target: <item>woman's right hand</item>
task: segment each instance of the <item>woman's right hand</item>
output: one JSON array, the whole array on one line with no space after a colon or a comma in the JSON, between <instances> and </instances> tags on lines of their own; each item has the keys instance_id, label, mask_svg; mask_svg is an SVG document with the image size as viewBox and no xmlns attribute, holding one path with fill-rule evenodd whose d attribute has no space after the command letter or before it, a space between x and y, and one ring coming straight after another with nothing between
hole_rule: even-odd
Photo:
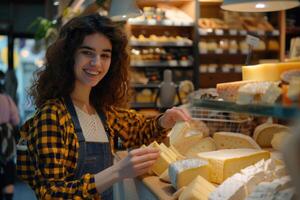
<instances>
[{"instance_id":1,"label":"woman's right hand","mask_svg":"<svg viewBox=\"0 0 300 200\"><path fill-rule=\"evenodd\" d=\"M130 151L128 155L117 163L115 165L117 171L120 179L129 178L133 178L138 176L144 174L149 171L151 167L159 157L159 150L154 148L148 147L144 147L146 148L140 148Z\"/></svg>"}]
</instances>

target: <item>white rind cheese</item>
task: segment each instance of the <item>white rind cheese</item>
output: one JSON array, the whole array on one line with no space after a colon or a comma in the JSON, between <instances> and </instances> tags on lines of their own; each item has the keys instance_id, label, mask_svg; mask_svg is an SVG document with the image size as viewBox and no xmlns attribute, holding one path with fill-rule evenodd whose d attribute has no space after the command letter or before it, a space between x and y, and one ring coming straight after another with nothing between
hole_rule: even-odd
<instances>
[{"instance_id":1,"label":"white rind cheese","mask_svg":"<svg viewBox=\"0 0 300 200\"><path fill-rule=\"evenodd\" d=\"M208 162L204 160L198 159L185 159L187 160L182 160L174 162L169 166L169 175L171 183L174 188L179 189L184 186L188 185L197 175L200 175L205 178L208 179L209 173Z\"/></svg>"}]
</instances>

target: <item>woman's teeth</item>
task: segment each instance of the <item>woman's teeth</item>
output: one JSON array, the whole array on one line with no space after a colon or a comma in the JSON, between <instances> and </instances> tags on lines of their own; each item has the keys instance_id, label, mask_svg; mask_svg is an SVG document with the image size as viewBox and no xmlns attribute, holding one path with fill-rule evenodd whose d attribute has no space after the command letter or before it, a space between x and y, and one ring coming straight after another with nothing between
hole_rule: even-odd
<instances>
[{"instance_id":1,"label":"woman's teeth","mask_svg":"<svg viewBox=\"0 0 300 200\"><path fill-rule=\"evenodd\" d=\"M83 70L87 73L93 75L98 75L100 73L97 71L87 70Z\"/></svg>"}]
</instances>

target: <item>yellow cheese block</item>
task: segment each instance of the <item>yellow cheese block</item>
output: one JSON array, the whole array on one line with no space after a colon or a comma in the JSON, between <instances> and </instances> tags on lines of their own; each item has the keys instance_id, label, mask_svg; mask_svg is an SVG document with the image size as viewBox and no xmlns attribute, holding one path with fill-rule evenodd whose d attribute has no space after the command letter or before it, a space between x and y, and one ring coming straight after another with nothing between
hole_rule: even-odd
<instances>
[{"instance_id":1,"label":"yellow cheese block","mask_svg":"<svg viewBox=\"0 0 300 200\"><path fill-rule=\"evenodd\" d=\"M265 81L280 81L280 75L285 71L293 69L300 69L300 62L290 62L288 63L274 63L262 64L250 66L243 66L242 68L242 72L243 80Z\"/></svg>"},{"instance_id":2,"label":"yellow cheese block","mask_svg":"<svg viewBox=\"0 0 300 200\"><path fill-rule=\"evenodd\" d=\"M179 197L179 200L207 200L209 197L210 193L214 191L216 188L213 184L207 181L207 180L200 176L197 176L187 187L181 194Z\"/></svg>"},{"instance_id":3,"label":"yellow cheese block","mask_svg":"<svg viewBox=\"0 0 300 200\"><path fill-rule=\"evenodd\" d=\"M198 156L200 158L209 161L210 171L210 181L214 183L220 184L226 179L239 171L244 168L254 164L263 159L269 159L271 154L267 151L252 149L225 149L216 151L199 153Z\"/></svg>"},{"instance_id":4,"label":"yellow cheese block","mask_svg":"<svg viewBox=\"0 0 300 200\"><path fill-rule=\"evenodd\" d=\"M266 123L265 123L256 127L254 131L253 137L256 142L262 147L264 148L269 147L271 147L271 142L274 135L280 132L284 131L288 132L291 130L286 126L278 124Z\"/></svg>"},{"instance_id":5,"label":"yellow cheese block","mask_svg":"<svg viewBox=\"0 0 300 200\"><path fill-rule=\"evenodd\" d=\"M185 156L190 158L197 157L197 154L201 152L205 152L218 150L215 142L213 138L209 137L207 137L200 140L200 141L193 145L189 147L185 154L184 154Z\"/></svg>"},{"instance_id":6,"label":"yellow cheese block","mask_svg":"<svg viewBox=\"0 0 300 200\"><path fill-rule=\"evenodd\" d=\"M157 148L160 150L160 154L158 159L156 161L151 168L151 172L152 171L158 176L160 176L169 166L172 162L176 161L176 157L175 159L174 156L170 155L169 151L166 151L166 149L160 145L155 141L148 145L150 146L148 147Z\"/></svg>"},{"instance_id":7,"label":"yellow cheese block","mask_svg":"<svg viewBox=\"0 0 300 200\"><path fill-rule=\"evenodd\" d=\"M246 135L240 133L226 132L216 132L215 134L214 132L213 139L214 139L218 149L227 149L246 148L257 149L261 149L257 143L250 137Z\"/></svg>"}]
</instances>

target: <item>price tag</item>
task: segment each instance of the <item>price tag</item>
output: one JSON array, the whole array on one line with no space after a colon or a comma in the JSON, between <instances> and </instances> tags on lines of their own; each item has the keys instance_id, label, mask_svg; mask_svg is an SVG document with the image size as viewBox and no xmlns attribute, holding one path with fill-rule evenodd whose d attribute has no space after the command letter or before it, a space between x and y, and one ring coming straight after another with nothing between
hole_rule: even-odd
<instances>
[{"instance_id":1,"label":"price tag","mask_svg":"<svg viewBox=\"0 0 300 200\"><path fill-rule=\"evenodd\" d=\"M237 49L229 49L229 54L237 54Z\"/></svg>"},{"instance_id":2,"label":"price tag","mask_svg":"<svg viewBox=\"0 0 300 200\"><path fill-rule=\"evenodd\" d=\"M180 61L180 65L184 67L185 67L189 66L189 62L187 61Z\"/></svg>"},{"instance_id":3,"label":"price tag","mask_svg":"<svg viewBox=\"0 0 300 200\"><path fill-rule=\"evenodd\" d=\"M170 60L172 61L167 61L167 62L169 66L174 66L172 67L177 66L178 66L177 61L175 60Z\"/></svg>"},{"instance_id":4,"label":"price tag","mask_svg":"<svg viewBox=\"0 0 300 200\"><path fill-rule=\"evenodd\" d=\"M175 26L182 26L183 25L182 22L178 21L175 21L173 22Z\"/></svg>"},{"instance_id":5,"label":"price tag","mask_svg":"<svg viewBox=\"0 0 300 200\"><path fill-rule=\"evenodd\" d=\"M240 35L246 35L247 33L247 31L245 30L240 30Z\"/></svg>"},{"instance_id":6,"label":"price tag","mask_svg":"<svg viewBox=\"0 0 300 200\"><path fill-rule=\"evenodd\" d=\"M177 44L175 45L180 46L185 46L185 43L183 41L179 41L175 43Z\"/></svg>"},{"instance_id":7,"label":"price tag","mask_svg":"<svg viewBox=\"0 0 300 200\"><path fill-rule=\"evenodd\" d=\"M216 35L224 35L224 31L221 29L216 29L215 32Z\"/></svg>"},{"instance_id":8,"label":"price tag","mask_svg":"<svg viewBox=\"0 0 300 200\"><path fill-rule=\"evenodd\" d=\"M208 30L204 29L199 28L199 31L200 35L208 35L207 31Z\"/></svg>"},{"instance_id":9,"label":"price tag","mask_svg":"<svg viewBox=\"0 0 300 200\"><path fill-rule=\"evenodd\" d=\"M273 32L272 30L272 35L277 36L279 35L279 30L274 30Z\"/></svg>"},{"instance_id":10,"label":"price tag","mask_svg":"<svg viewBox=\"0 0 300 200\"><path fill-rule=\"evenodd\" d=\"M232 29L229 30L229 35L237 35L238 32L236 31L238 30Z\"/></svg>"},{"instance_id":11,"label":"price tag","mask_svg":"<svg viewBox=\"0 0 300 200\"><path fill-rule=\"evenodd\" d=\"M259 35L265 35L265 31L261 30L258 30L257 33Z\"/></svg>"},{"instance_id":12,"label":"price tag","mask_svg":"<svg viewBox=\"0 0 300 200\"><path fill-rule=\"evenodd\" d=\"M216 49L215 52L217 54L222 54L223 53L223 49Z\"/></svg>"},{"instance_id":13,"label":"price tag","mask_svg":"<svg viewBox=\"0 0 300 200\"><path fill-rule=\"evenodd\" d=\"M151 46L154 46L158 44L158 43L154 41L150 41L147 43Z\"/></svg>"},{"instance_id":14,"label":"price tag","mask_svg":"<svg viewBox=\"0 0 300 200\"><path fill-rule=\"evenodd\" d=\"M260 39L257 37L251 35L247 35L246 38L246 43L254 47L257 47L259 44Z\"/></svg>"},{"instance_id":15,"label":"price tag","mask_svg":"<svg viewBox=\"0 0 300 200\"><path fill-rule=\"evenodd\" d=\"M207 52L208 54L207 49L200 49L199 52L200 50L200 54L207 54Z\"/></svg>"},{"instance_id":16,"label":"price tag","mask_svg":"<svg viewBox=\"0 0 300 200\"><path fill-rule=\"evenodd\" d=\"M157 21L153 19L149 20L148 21L148 25L156 25L157 23Z\"/></svg>"},{"instance_id":17,"label":"price tag","mask_svg":"<svg viewBox=\"0 0 300 200\"><path fill-rule=\"evenodd\" d=\"M243 54L248 54L249 52L249 50L247 49L242 49L241 52Z\"/></svg>"},{"instance_id":18,"label":"price tag","mask_svg":"<svg viewBox=\"0 0 300 200\"><path fill-rule=\"evenodd\" d=\"M170 26L172 25L172 21L168 19L164 20L162 22L163 25Z\"/></svg>"}]
</instances>

